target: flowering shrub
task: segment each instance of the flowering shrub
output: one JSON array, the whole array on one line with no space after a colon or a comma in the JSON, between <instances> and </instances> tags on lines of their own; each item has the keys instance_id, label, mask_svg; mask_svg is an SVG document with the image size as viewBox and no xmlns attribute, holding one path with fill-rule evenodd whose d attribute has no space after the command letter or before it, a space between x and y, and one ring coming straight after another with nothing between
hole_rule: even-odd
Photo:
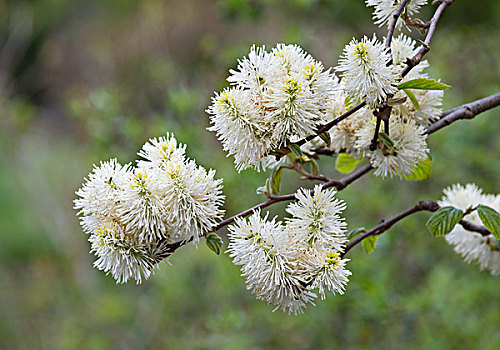
<instances>
[{"instance_id":1,"label":"flowering shrub","mask_svg":"<svg viewBox=\"0 0 500 350\"><path fill-rule=\"evenodd\" d=\"M324 299L328 293L344 294L350 273L345 255L360 242L367 253L375 250L377 238L400 220L418 211L433 212L426 225L433 236L443 236L467 262L476 261L494 275L500 274L500 195L486 195L475 185L455 185L445 190L443 200L420 202L393 218L382 222L370 230L356 229L349 231L341 215L347 204L335 197L335 188L339 191L373 170L375 176L417 181L430 177L432 161L427 141L429 135L460 119L469 119L500 104L500 93L444 112L441 110L443 93L450 86L430 78L425 70L430 64L422 58L428 51L441 13L454 1L440 0L432 18L427 22L415 18L420 8L428 3L424 0L366 0L367 6L374 7L375 24L389 27L382 42L375 35L353 40L344 48L337 67L328 69L297 45L280 44L268 51L265 47L252 46L247 56L238 61L237 68L229 71L229 87L215 94L207 111L211 124L209 130L215 132L228 156L233 156L237 171L250 168L271 173L265 184L258 190L267 197L266 201L224 220L222 181L215 179L215 170L208 171L185 156L185 148L172 135L148 141L138 154L141 158L135 166L111 160L95 167L77 193L75 203L84 233L88 233L92 251L96 256L95 267L110 274L121 284L133 278L139 283L181 246L191 242L196 245L203 236L209 248L219 254L224 242L215 232L228 225L228 253L234 264L240 266L248 289L259 298L288 313L299 314L319 296ZM295 171L305 179L323 182L312 189L299 188L294 194L280 194L280 182L285 171ZM332 179L320 173L318 161L321 156L336 156L336 169L348 175L341 179ZM282 220L261 213L262 209L280 201L292 201L285 211L290 215ZM418 43L404 34L394 35L396 30L407 30L414 34L415 29L426 37Z\"/></svg>"}]
</instances>

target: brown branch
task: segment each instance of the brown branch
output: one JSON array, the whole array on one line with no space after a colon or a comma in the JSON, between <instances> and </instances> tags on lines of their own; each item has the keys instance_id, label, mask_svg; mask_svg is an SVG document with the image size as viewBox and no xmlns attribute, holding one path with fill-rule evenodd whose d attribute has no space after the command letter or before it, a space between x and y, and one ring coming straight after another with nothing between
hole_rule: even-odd
<instances>
[{"instance_id":1,"label":"brown branch","mask_svg":"<svg viewBox=\"0 0 500 350\"><path fill-rule=\"evenodd\" d=\"M353 182L372 170L373 168L370 163L352 172L351 173L340 180L335 180L333 179L323 184L323 188L327 188L334 187L339 191L343 190L345 188Z\"/></svg>"},{"instance_id":2,"label":"brown branch","mask_svg":"<svg viewBox=\"0 0 500 350\"><path fill-rule=\"evenodd\" d=\"M426 131L426 134L430 134L435 132L452 123L458 120L465 119L472 119L478 114L488 110L496 107L500 105L500 93L489 96L461 106L453 109L449 112L444 112L440 120L437 121L429 126Z\"/></svg>"},{"instance_id":3,"label":"brown branch","mask_svg":"<svg viewBox=\"0 0 500 350\"><path fill-rule=\"evenodd\" d=\"M314 155L322 155L331 156L338 153L336 151L333 150L327 147L316 147L312 149ZM346 150L341 150L339 153L341 153L345 151Z\"/></svg>"},{"instance_id":4,"label":"brown branch","mask_svg":"<svg viewBox=\"0 0 500 350\"><path fill-rule=\"evenodd\" d=\"M378 139L379 132L381 124L381 119L380 117L376 117L376 122L374 134L370 143L369 149L370 151L374 151L377 149Z\"/></svg>"},{"instance_id":5,"label":"brown branch","mask_svg":"<svg viewBox=\"0 0 500 350\"><path fill-rule=\"evenodd\" d=\"M335 119L326 124L325 124L319 128L316 132L316 134L310 135L307 137L294 143L295 144L299 146L301 146L308 142L312 140L321 134L329 130L334 126L338 124L345 119L353 114L358 111L366 105L366 104L365 100L354 107L345 112Z\"/></svg>"},{"instance_id":6,"label":"brown branch","mask_svg":"<svg viewBox=\"0 0 500 350\"><path fill-rule=\"evenodd\" d=\"M240 217L244 217L249 215L253 213L254 211L265 208L276 203L284 201L295 200L295 194L286 194L288 195L273 196L266 201L256 205L244 211L234 215L222 221L212 230L209 232L215 232L227 225L233 222L236 218Z\"/></svg>"},{"instance_id":7,"label":"brown branch","mask_svg":"<svg viewBox=\"0 0 500 350\"><path fill-rule=\"evenodd\" d=\"M320 174L318 175L314 175L306 171L302 168L300 166L294 165L284 165L286 166L282 166L282 168L293 170L297 172L302 175L304 179L313 180L317 180L325 182L327 182L331 180L325 176Z\"/></svg>"},{"instance_id":8,"label":"brown branch","mask_svg":"<svg viewBox=\"0 0 500 350\"><path fill-rule=\"evenodd\" d=\"M459 223L463 228L469 231L471 231L479 233L483 236L487 236L491 234L491 232L485 227L484 226L475 224L462 219Z\"/></svg>"},{"instance_id":9,"label":"brown branch","mask_svg":"<svg viewBox=\"0 0 500 350\"><path fill-rule=\"evenodd\" d=\"M404 0L402 1L401 1L400 5L397 9L393 15L393 18L389 26L388 32L384 45L386 49L390 49L391 42L393 37L397 22L401 14L405 8L407 3L408 3L408 0Z\"/></svg>"},{"instance_id":10,"label":"brown branch","mask_svg":"<svg viewBox=\"0 0 500 350\"><path fill-rule=\"evenodd\" d=\"M438 22L445 8L453 3L454 0L439 0L440 4L436 10L433 16L429 22L429 27L427 30L427 34L423 42L421 42L422 45L419 51L411 58L407 59L407 66L403 70L401 74L403 78L416 66L420 63L423 58L430 50L430 43L435 31Z\"/></svg>"},{"instance_id":11,"label":"brown branch","mask_svg":"<svg viewBox=\"0 0 500 350\"><path fill-rule=\"evenodd\" d=\"M368 237L380 235L390 229L395 224L406 217L421 211L427 211L434 212L440 208L439 204L431 200L427 201L423 201L419 202L414 206L397 215L388 221L383 221L379 224L348 244L341 255L343 256L355 246ZM477 232L484 236L492 234L483 226L474 224L462 219L459 224L467 230Z\"/></svg>"}]
</instances>

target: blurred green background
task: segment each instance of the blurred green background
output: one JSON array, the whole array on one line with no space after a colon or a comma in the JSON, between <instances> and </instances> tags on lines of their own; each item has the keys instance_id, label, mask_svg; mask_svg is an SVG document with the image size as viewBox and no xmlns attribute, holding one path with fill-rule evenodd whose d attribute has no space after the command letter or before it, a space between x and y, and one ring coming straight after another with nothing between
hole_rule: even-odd
<instances>
[{"instance_id":1,"label":"blurred green background","mask_svg":"<svg viewBox=\"0 0 500 350\"><path fill-rule=\"evenodd\" d=\"M344 296L331 296L299 317L284 315L248 293L239 272L226 255L218 257L202 245L181 248L155 276L142 285L115 285L114 280L93 268L87 238L80 229L72 206L73 194L96 161L117 157L123 163L136 159L135 153L148 138L171 132L188 147L188 155L224 178L227 213L233 214L265 199L254 192L267 176L248 170L238 175L213 134L205 130L209 123L205 110L214 91L224 87L227 73L254 43L274 46L277 42L298 43L327 66L334 66L343 47L351 38L382 31L371 23L371 9L365 8L362 0L166 0L0 0L0 215L0 349L330 349L335 347L369 349L500 349L500 280L465 263L442 239L432 239L424 227L428 214L422 213L406 219L380 238L376 252L367 257L359 247L350 253L352 277ZM434 160L433 177L421 183L376 179L369 175L338 195L349 203L346 215L350 228L373 225L422 199L439 199L443 187L456 183L474 182L489 193L499 193L500 155L499 109L469 121L461 121L429 138ZM446 109L500 91L500 3L496 0L459 0L446 10L428 55L432 76L454 85L445 95ZM292 192L303 183L292 174L286 174L284 193ZM334 175L332 158L321 160L322 172ZM432 13L431 5L422 10L424 20ZM272 209L272 213L282 215L283 204Z\"/></svg>"}]
</instances>

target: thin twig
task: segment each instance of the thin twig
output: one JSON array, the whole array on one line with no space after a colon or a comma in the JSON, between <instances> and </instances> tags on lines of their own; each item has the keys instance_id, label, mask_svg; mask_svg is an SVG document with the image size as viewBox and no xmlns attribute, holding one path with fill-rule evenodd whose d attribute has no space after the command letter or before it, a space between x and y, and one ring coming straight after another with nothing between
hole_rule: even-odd
<instances>
[{"instance_id":1,"label":"thin twig","mask_svg":"<svg viewBox=\"0 0 500 350\"><path fill-rule=\"evenodd\" d=\"M459 224L465 229L469 231L471 231L479 233L483 236L487 236L491 234L491 232L485 227L484 226L475 224L462 219L462 220L459 221Z\"/></svg>"},{"instance_id":2,"label":"thin twig","mask_svg":"<svg viewBox=\"0 0 500 350\"><path fill-rule=\"evenodd\" d=\"M450 113L445 112L443 113L444 117L443 117L434 123L429 126L426 131L426 134L430 134L435 132L452 123L458 120L465 119L472 119L478 114L487 110L491 109L500 105L500 93L495 94L481 99L461 106L456 108L452 109Z\"/></svg>"},{"instance_id":3,"label":"thin twig","mask_svg":"<svg viewBox=\"0 0 500 350\"><path fill-rule=\"evenodd\" d=\"M381 124L381 119L380 117L376 117L376 123L375 128L374 135L371 141L369 148L371 151L375 151L377 149L378 137Z\"/></svg>"},{"instance_id":4,"label":"thin twig","mask_svg":"<svg viewBox=\"0 0 500 350\"><path fill-rule=\"evenodd\" d=\"M388 32L384 45L386 49L390 49L390 47L393 35L398 21L401 14L405 8L408 1L409 0L404 0L402 1L401 1L400 5L394 13L393 18L389 26Z\"/></svg>"},{"instance_id":5,"label":"thin twig","mask_svg":"<svg viewBox=\"0 0 500 350\"><path fill-rule=\"evenodd\" d=\"M340 180L331 180L323 184L323 188L327 188L334 187L339 191L343 190L345 188L353 182L372 170L373 168L370 163L352 172L351 173Z\"/></svg>"},{"instance_id":6,"label":"thin twig","mask_svg":"<svg viewBox=\"0 0 500 350\"><path fill-rule=\"evenodd\" d=\"M341 255L343 256L355 246L360 243L365 239L371 236L377 236L387 231L395 224L406 217L421 211L428 211L433 212L439 209L441 207L436 202L428 200L430 201L423 201L419 202L414 206L406 210L387 221L383 221L379 224L354 240L347 245L344 251ZM484 236L492 234L483 226L474 224L462 219L459 223L462 226L467 230L477 232Z\"/></svg>"},{"instance_id":7,"label":"thin twig","mask_svg":"<svg viewBox=\"0 0 500 350\"><path fill-rule=\"evenodd\" d=\"M356 112L362 108L366 105L366 104L365 100L357 105L345 112L335 119L326 124L325 124L319 128L318 129L315 134L310 135L307 137L294 143L295 144L299 146L301 146L308 142L312 140L321 134L329 130L334 126L338 124L342 121Z\"/></svg>"},{"instance_id":8,"label":"thin twig","mask_svg":"<svg viewBox=\"0 0 500 350\"><path fill-rule=\"evenodd\" d=\"M325 182L327 182L331 180L325 176L320 174L318 175L314 175L306 171L302 168L300 166L294 165L286 165L281 167L295 171L302 175L306 179L313 180L317 180Z\"/></svg>"},{"instance_id":9,"label":"thin twig","mask_svg":"<svg viewBox=\"0 0 500 350\"><path fill-rule=\"evenodd\" d=\"M445 8L453 3L454 0L440 0L440 4L436 10L433 16L429 22L429 27L425 39L422 43L422 45L418 52L411 58L407 59L407 66L403 70L401 74L403 78L417 65L420 63L423 58L430 50L430 43L435 31L438 22Z\"/></svg>"}]
</instances>

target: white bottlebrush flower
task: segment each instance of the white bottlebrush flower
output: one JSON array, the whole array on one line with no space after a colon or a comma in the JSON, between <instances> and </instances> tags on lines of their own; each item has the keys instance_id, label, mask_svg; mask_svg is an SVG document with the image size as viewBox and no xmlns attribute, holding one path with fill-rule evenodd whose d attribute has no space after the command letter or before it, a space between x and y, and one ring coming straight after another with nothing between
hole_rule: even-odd
<instances>
[{"instance_id":1,"label":"white bottlebrush flower","mask_svg":"<svg viewBox=\"0 0 500 350\"><path fill-rule=\"evenodd\" d=\"M312 303L316 295L307 289L297 272L297 259L301 251L294 246L281 222L276 222L275 219L268 221L267 216L262 219L258 211L246 220L237 218L234 224L228 227L230 241L228 247L228 252L235 265L241 265L242 276L246 278L247 287L256 297L274 305L285 312L297 314L302 313L308 302Z\"/></svg>"},{"instance_id":2,"label":"white bottlebrush flower","mask_svg":"<svg viewBox=\"0 0 500 350\"><path fill-rule=\"evenodd\" d=\"M359 112L352 116L342 121L331 129L330 130L331 146L329 148L336 152L343 152L351 154L355 156L357 155L357 151L355 147L357 130L361 129L365 124L371 121L372 115L367 109Z\"/></svg>"},{"instance_id":3,"label":"white bottlebrush flower","mask_svg":"<svg viewBox=\"0 0 500 350\"><path fill-rule=\"evenodd\" d=\"M420 108L418 109L414 106L413 102L408 98L402 103L393 106L393 113L398 115L407 120L411 119L423 126L427 126L439 119L442 113L442 103L444 92L441 90L412 90ZM404 93L400 92L396 97L405 97Z\"/></svg>"},{"instance_id":4,"label":"white bottlebrush flower","mask_svg":"<svg viewBox=\"0 0 500 350\"><path fill-rule=\"evenodd\" d=\"M444 195L442 199L439 203L442 206L453 206L464 211L475 207L483 202L486 197L484 195L482 190L475 184L470 183L463 186L460 184L455 184L443 190ZM475 221L480 220L476 212L476 214L471 213L470 215L473 215Z\"/></svg>"},{"instance_id":5,"label":"white bottlebrush flower","mask_svg":"<svg viewBox=\"0 0 500 350\"><path fill-rule=\"evenodd\" d=\"M237 171L252 167L259 170L265 166L261 163L273 150L281 148L291 140L305 137L313 133L320 124L326 120L327 105L335 86L333 74L298 46L279 44L269 53L263 48L252 47L248 56L240 60L236 70L230 70L228 81L234 86L216 94L207 110L213 125L209 130L215 131L229 155L234 155Z\"/></svg>"},{"instance_id":6,"label":"white bottlebrush flower","mask_svg":"<svg viewBox=\"0 0 500 350\"><path fill-rule=\"evenodd\" d=\"M296 45L288 45L281 43L274 48L272 50L271 54L278 58L282 58L280 67L281 65L287 72L296 73L301 73L303 67L310 65L315 63L314 58L309 54L303 50L300 46Z\"/></svg>"},{"instance_id":7,"label":"white bottlebrush flower","mask_svg":"<svg viewBox=\"0 0 500 350\"><path fill-rule=\"evenodd\" d=\"M401 0L366 0L366 5L370 7L374 7L373 18L376 24L380 26L388 25L392 21L393 15L400 5ZM427 4L428 0L409 0L406 6L406 12L411 16L415 14L419 11L420 7ZM396 28L400 29L403 21L400 17L397 23Z\"/></svg>"},{"instance_id":8,"label":"white bottlebrush flower","mask_svg":"<svg viewBox=\"0 0 500 350\"><path fill-rule=\"evenodd\" d=\"M365 37L360 41L353 39L344 49L336 70L343 75L344 89L353 102L357 102L365 100L371 107L385 100L388 95L394 94L397 90L395 86L398 74L394 66L386 64L391 60L388 50L385 49L382 43L378 42L375 34L371 40Z\"/></svg>"},{"instance_id":9,"label":"white bottlebrush flower","mask_svg":"<svg viewBox=\"0 0 500 350\"><path fill-rule=\"evenodd\" d=\"M234 85L251 93L258 99L262 97L261 95L267 86L281 80L283 75L285 74L283 65L281 60L274 55L268 53L265 49L265 47L257 47L253 45L250 50L248 56L238 60L238 66L236 70L231 69L227 81Z\"/></svg>"},{"instance_id":10,"label":"white bottlebrush flower","mask_svg":"<svg viewBox=\"0 0 500 350\"><path fill-rule=\"evenodd\" d=\"M266 115L267 125L273 125L273 136L274 144L278 147L291 137L297 135L300 139L314 133L315 127L320 121L324 121L323 115L321 114L316 106L313 93L305 84L305 82L293 77L289 77L277 88L269 91L266 97L265 107L270 111Z\"/></svg>"},{"instance_id":11,"label":"white bottlebrush flower","mask_svg":"<svg viewBox=\"0 0 500 350\"><path fill-rule=\"evenodd\" d=\"M119 198L120 200L118 207L118 218L119 222L125 225L127 233L132 235L142 241L152 242L161 239L168 239L172 235L167 209L164 202L165 189L156 181L153 174L154 168L144 168L135 169L134 174L130 176L129 181L122 191Z\"/></svg>"},{"instance_id":12,"label":"white bottlebrush flower","mask_svg":"<svg viewBox=\"0 0 500 350\"><path fill-rule=\"evenodd\" d=\"M372 166L376 168L374 175L383 177L406 174L407 175L411 174L419 161L426 159L428 151L426 140L425 129L412 120L406 121L396 115L392 115L389 124L389 137L393 144L389 147L386 143L379 140L377 148L374 152L368 154ZM356 147L361 150L368 150L375 131L375 118L372 122L367 124L356 133L357 138Z\"/></svg>"},{"instance_id":13,"label":"white bottlebrush flower","mask_svg":"<svg viewBox=\"0 0 500 350\"><path fill-rule=\"evenodd\" d=\"M327 115L328 119L334 119L338 117L342 114L346 112L348 108L348 104L347 99L348 97L345 92L345 84L343 80L339 80L339 78L335 76L334 79L334 90L328 103L327 109Z\"/></svg>"},{"instance_id":14,"label":"white bottlebrush flower","mask_svg":"<svg viewBox=\"0 0 500 350\"><path fill-rule=\"evenodd\" d=\"M364 108L340 122L329 130L330 138L330 149L336 152L344 152L356 155L355 144L356 139L355 137L356 131L359 129L372 119L373 115L371 111L367 108ZM347 111L346 100L347 96L342 88L343 84L341 81L339 90L335 94L330 103L329 110L329 114L332 120Z\"/></svg>"},{"instance_id":15,"label":"white bottlebrush flower","mask_svg":"<svg viewBox=\"0 0 500 350\"><path fill-rule=\"evenodd\" d=\"M253 167L259 170L261 161L267 154L271 148L272 143L271 134L271 130L266 130L264 120L259 109L253 106L249 94L244 90L240 88L229 88L217 94L212 99L212 105L206 110L211 116L212 127L207 130L216 132L220 141L222 142L223 148L230 155L234 155L236 167L238 171L245 169L249 167Z\"/></svg>"},{"instance_id":16,"label":"white bottlebrush flower","mask_svg":"<svg viewBox=\"0 0 500 350\"><path fill-rule=\"evenodd\" d=\"M124 283L133 278L139 284L150 276L153 269L159 261L153 257L145 244L139 244L122 239L111 229L101 225L89 238L91 245L91 252L97 256L97 260L94 263L94 267L107 273L112 275L118 283Z\"/></svg>"},{"instance_id":17,"label":"white bottlebrush flower","mask_svg":"<svg viewBox=\"0 0 500 350\"><path fill-rule=\"evenodd\" d=\"M407 59L412 57L416 55L419 50L419 48L414 40L404 34L400 34L398 37L394 37L391 42L391 55L393 64L401 70L405 68ZM420 77L425 77L422 72L425 69L429 67L429 64L427 60L422 60L418 65L414 67L404 79L403 81L414 79Z\"/></svg>"},{"instance_id":18,"label":"white bottlebrush flower","mask_svg":"<svg viewBox=\"0 0 500 350\"><path fill-rule=\"evenodd\" d=\"M180 240L198 242L201 235L215 226L219 220L223 217L224 211L220 208L224 200L224 196L222 193L222 179L214 179L215 174L215 170L209 170L197 165L192 159L184 162L169 162L164 173L159 173L164 191L164 204L168 212L168 221L175 223L175 233L172 238L174 240Z\"/></svg>"},{"instance_id":19,"label":"white bottlebrush flower","mask_svg":"<svg viewBox=\"0 0 500 350\"><path fill-rule=\"evenodd\" d=\"M500 241L492 235L484 236L476 232L466 230L458 223L455 227L445 238L448 243L454 246L455 251L462 256L467 263L474 261L478 262L481 270L489 270L492 275L500 275ZM482 193L482 190L473 184L468 184L464 186L457 184L443 190L444 194L442 200L438 202L442 206L447 206L451 205L464 211L475 207L480 204L488 206L500 212L500 195L487 195ZM478 215L476 210L464 216L465 220L478 225L483 225Z\"/></svg>"},{"instance_id":20,"label":"white bottlebrush flower","mask_svg":"<svg viewBox=\"0 0 500 350\"><path fill-rule=\"evenodd\" d=\"M313 191L305 189L299 189L296 194L297 201L289 205L286 210L292 217L287 220L287 226L289 230L299 237L298 239L309 246L326 247L331 250L341 251L346 241L345 232L347 225L344 220L340 215L346 208L345 202L339 199L335 198L336 191L333 189L322 189L322 185L316 185Z\"/></svg>"},{"instance_id":21,"label":"white bottlebrush flower","mask_svg":"<svg viewBox=\"0 0 500 350\"><path fill-rule=\"evenodd\" d=\"M313 252L309 258L310 259L305 260L306 272L312 276L312 281L311 288L316 289L317 287L321 299L326 299L325 291L329 291L334 294L337 293L344 294L345 286L348 282L348 277L353 274L345 268L345 264L350 260L340 258L339 253L335 251L329 251L325 249L321 249Z\"/></svg>"},{"instance_id":22,"label":"white bottlebrush flower","mask_svg":"<svg viewBox=\"0 0 500 350\"><path fill-rule=\"evenodd\" d=\"M418 90L413 92L419 103L420 109L416 110L413 115L414 120L423 125L428 125L439 119L442 113L442 108L444 91L440 90ZM410 101L405 102L410 105L411 101ZM412 107L415 108L413 105L412 103Z\"/></svg>"},{"instance_id":23,"label":"white bottlebrush flower","mask_svg":"<svg viewBox=\"0 0 500 350\"><path fill-rule=\"evenodd\" d=\"M93 171L88 176L80 189L75 192L79 198L74 200L74 209L78 210L77 215L80 215L81 224L85 232L90 233L101 224L102 221L115 217L120 195L131 173L130 164L123 166L118 163L116 159L112 159L106 162L101 162L99 166L94 165Z\"/></svg>"},{"instance_id":24,"label":"white bottlebrush flower","mask_svg":"<svg viewBox=\"0 0 500 350\"><path fill-rule=\"evenodd\" d=\"M166 137L154 138L145 143L142 148L138 153L139 156L145 160L141 160L137 163L148 162L150 166L158 166L169 161L182 161L184 158L186 146L178 143L174 136L167 133Z\"/></svg>"}]
</instances>

